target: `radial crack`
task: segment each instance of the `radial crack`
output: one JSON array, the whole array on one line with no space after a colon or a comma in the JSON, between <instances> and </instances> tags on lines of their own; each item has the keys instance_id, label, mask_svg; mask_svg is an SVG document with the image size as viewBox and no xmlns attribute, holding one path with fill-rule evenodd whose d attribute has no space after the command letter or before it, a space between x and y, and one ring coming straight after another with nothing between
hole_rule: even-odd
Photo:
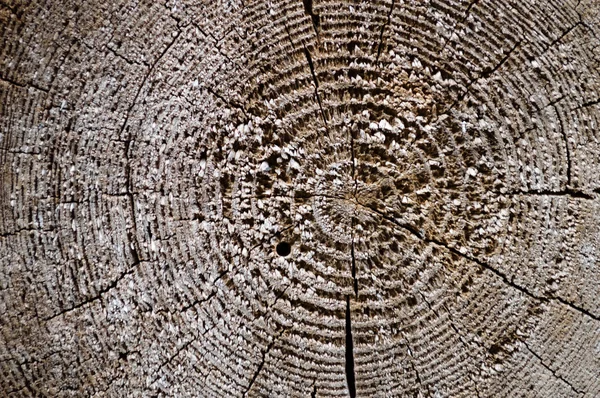
<instances>
[{"instance_id":1,"label":"radial crack","mask_svg":"<svg viewBox=\"0 0 600 398\"><path fill-rule=\"evenodd\" d=\"M600 321L600 316L591 312L584 308L558 296L552 296L548 297L535 294L528 290L527 288L516 283L504 273L488 264L476 258L463 253L443 242L435 239L426 237L411 226L400 222L380 211L375 208L359 203L360 204L378 214L384 219L406 230L418 238L427 243L431 243L444 248L454 254L477 264L481 267L493 273L501 279L507 285L515 289L532 298L542 302L548 302L552 300L558 301L566 306L595 320Z\"/></svg>"},{"instance_id":2,"label":"radial crack","mask_svg":"<svg viewBox=\"0 0 600 398\"><path fill-rule=\"evenodd\" d=\"M597 99L589 101L570 109L570 111L573 111L600 104L600 98Z\"/></svg>"},{"instance_id":3,"label":"radial crack","mask_svg":"<svg viewBox=\"0 0 600 398\"><path fill-rule=\"evenodd\" d=\"M155 377L163 368L169 364L176 358L180 355L180 353L186 350L193 342L197 340L197 336L188 341L175 351L170 357L160 364L158 368L152 373ZM151 384L153 384L160 378L158 377L154 378L154 379Z\"/></svg>"},{"instance_id":4,"label":"radial crack","mask_svg":"<svg viewBox=\"0 0 600 398\"><path fill-rule=\"evenodd\" d=\"M563 377L557 374L555 370L554 370L548 365L544 362L540 355L533 351L526 342L523 342L523 343L527 349L533 356L537 358L543 367L549 371L552 375L566 384L575 392L578 394L584 394L584 392L580 390L575 388L570 382Z\"/></svg>"},{"instance_id":5,"label":"radial crack","mask_svg":"<svg viewBox=\"0 0 600 398\"><path fill-rule=\"evenodd\" d=\"M469 93L471 86L477 82L482 78L489 78L505 64L514 52L522 43L523 39L520 39L507 53L496 65L481 72L481 74L477 77L468 82L463 93L459 95L457 99L447 108L437 116L440 116L446 114L451 110L459 103L464 100Z\"/></svg>"},{"instance_id":6,"label":"radial crack","mask_svg":"<svg viewBox=\"0 0 600 398\"><path fill-rule=\"evenodd\" d=\"M432 239L425 239L426 242L429 242L445 248L451 252L457 255L477 264L483 268L490 271L502 279L505 284L512 287L530 297L539 301L546 302L551 300L555 300L579 312L588 316L593 319L600 321L600 317L581 307L564 299L557 296L553 296L549 297L537 295L531 292L525 287L518 284L509 279L508 276L499 270L480 260L462 253L458 250L447 245L446 243Z\"/></svg>"},{"instance_id":7,"label":"radial crack","mask_svg":"<svg viewBox=\"0 0 600 398\"><path fill-rule=\"evenodd\" d=\"M461 25L465 22L469 15L470 11L480 0L474 0L468 5L463 18L462 19L459 23L454 25L450 34L444 43L440 51L440 53L442 53L452 38L456 30L456 25Z\"/></svg>"},{"instance_id":8,"label":"radial crack","mask_svg":"<svg viewBox=\"0 0 600 398\"><path fill-rule=\"evenodd\" d=\"M493 192L499 196L515 196L519 195L528 196L542 196L559 197L564 196L581 199L592 200L595 198L591 195L582 191L567 188L567 189L559 191L545 190L535 190L527 191L521 190L503 193L499 192Z\"/></svg>"},{"instance_id":9,"label":"radial crack","mask_svg":"<svg viewBox=\"0 0 600 398\"><path fill-rule=\"evenodd\" d=\"M559 42L567 35L573 30L577 27L583 24L582 21L579 21L567 29L559 36L551 42L548 46L543 49L543 52L545 52L550 48L551 48Z\"/></svg>"},{"instance_id":10,"label":"radial crack","mask_svg":"<svg viewBox=\"0 0 600 398\"><path fill-rule=\"evenodd\" d=\"M499 62L493 67L489 69L482 72L480 78L482 77L484 78L488 78L503 66L508 60L516 49L521 45L522 41L523 40L521 40L516 43ZM475 80L479 80L479 77L478 79Z\"/></svg>"},{"instance_id":11,"label":"radial crack","mask_svg":"<svg viewBox=\"0 0 600 398\"><path fill-rule=\"evenodd\" d=\"M13 80L9 78L0 76L0 82L3 82L7 84L26 89L30 88L30 87L43 92L48 93L49 93L50 89L49 89L39 86L32 82L27 83L23 83Z\"/></svg>"},{"instance_id":12,"label":"radial crack","mask_svg":"<svg viewBox=\"0 0 600 398\"><path fill-rule=\"evenodd\" d=\"M49 317L42 319L47 322L59 316L75 310L84 306L89 303L93 302L100 299L106 293L117 286L118 284L124 277L133 273L133 269L131 269L120 274L117 278L104 288L100 290L95 296L88 298L81 302L68 308L64 309L57 313Z\"/></svg>"},{"instance_id":13,"label":"radial crack","mask_svg":"<svg viewBox=\"0 0 600 398\"><path fill-rule=\"evenodd\" d=\"M222 101L229 106L239 110L243 113L246 118L249 119L248 113L243 105L238 103L233 100L229 100L224 97L213 89L207 86L203 86L204 89L217 98Z\"/></svg>"},{"instance_id":14,"label":"radial crack","mask_svg":"<svg viewBox=\"0 0 600 398\"><path fill-rule=\"evenodd\" d=\"M249 392L252 388L259 375L263 368L266 360L266 357L270 351L273 347L275 343L281 336L285 330L282 330L269 344L266 349L262 354L261 362L259 363L258 367L254 373L247 388L243 393L242 397L246 397Z\"/></svg>"},{"instance_id":15,"label":"radial crack","mask_svg":"<svg viewBox=\"0 0 600 398\"><path fill-rule=\"evenodd\" d=\"M191 308L208 301L212 299L218 292L217 288L206 297L207 298L201 299L197 299L192 302L181 309L179 312L185 312ZM227 272L223 272L217 279L218 279L223 276Z\"/></svg>"},{"instance_id":16,"label":"radial crack","mask_svg":"<svg viewBox=\"0 0 600 398\"><path fill-rule=\"evenodd\" d=\"M409 361L409 364L415 374L415 378L421 389L423 388L422 378L421 380L420 374L413 361ZM413 351L410 346L408 342L408 337L407 339L405 335L404 338L406 341L406 348L408 349L408 353L410 357L414 358ZM431 398L431 392L429 391L429 387L426 385L427 396Z\"/></svg>"}]
</instances>

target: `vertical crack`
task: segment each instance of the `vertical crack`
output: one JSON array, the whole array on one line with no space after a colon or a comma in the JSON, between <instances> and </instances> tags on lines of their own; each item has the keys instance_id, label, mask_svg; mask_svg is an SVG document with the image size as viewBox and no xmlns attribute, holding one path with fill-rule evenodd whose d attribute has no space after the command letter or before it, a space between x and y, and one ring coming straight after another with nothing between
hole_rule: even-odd
<instances>
[{"instance_id":1,"label":"vertical crack","mask_svg":"<svg viewBox=\"0 0 600 398\"><path fill-rule=\"evenodd\" d=\"M318 90L319 85L318 80L316 75L312 58L310 53L304 42L303 45L303 50L309 66L313 79L315 86L315 94L319 107L323 122L327 131L329 130L327 122L323 108L320 96Z\"/></svg>"},{"instance_id":2,"label":"vertical crack","mask_svg":"<svg viewBox=\"0 0 600 398\"><path fill-rule=\"evenodd\" d=\"M567 191L571 186L572 164L568 138L557 108L555 104L550 105L554 108L557 117L560 123L559 124L560 132L565 144L565 151L567 163L567 181L566 185Z\"/></svg>"},{"instance_id":3,"label":"vertical crack","mask_svg":"<svg viewBox=\"0 0 600 398\"><path fill-rule=\"evenodd\" d=\"M33 396L37 396L38 391L32 386L31 382L27 377L23 368L22 364L17 362L18 369L22 376L25 386L20 390L27 389Z\"/></svg>"},{"instance_id":4,"label":"vertical crack","mask_svg":"<svg viewBox=\"0 0 600 398\"><path fill-rule=\"evenodd\" d=\"M356 213L354 209L354 213L351 219L351 272L353 280L353 285L355 296L358 296L358 282L356 276L356 267L355 248L354 229L354 225ZM352 126L349 130L350 140L351 168L353 183L354 184L353 191L353 196L357 201L357 192L358 188L356 172L356 167L353 131Z\"/></svg>"},{"instance_id":5,"label":"vertical crack","mask_svg":"<svg viewBox=\"0 0 600 398\"><path fill-rule=\"evenodd\" d=\"M302 39L303 52L307 60L308 65L310 69L313 80L315 87L315 96L317 100L324 125L327 132L329 132L328 125L323 108L320 96L318 91L319 85L315 70L314 65L311 54L303 40ZM296 48L288 27L286 23L284 26L289 40L294 51Z\"/></svg>"},{"instance_id":6,"label":"vertical crack","mask_svg":"<svg viewBox=\"0 0 600 398\"><path fill-rule=\"evenodd\" d=\"M415 378L421 390L423 388L423 384L418 370L413 361L410 361L409 364L411 368L414 372L415 374ZM410 357L414 358L413 351L410 346L408 342L408 337L407 339L405 335L404 337L406 341L406 346ZM426 390L427 392L427 396L431 398L431 393L428 385L425 385Z\"/></svg>"},{"instance_id":7,"label":"vertical crack","mask_svg":"<svg viewBox=\"0 0 600 398\"><path fill-rule=\"evenodd\" d=\"M445 308L448 320L452 329L453 329L459 340L462 343L466 350L470 349L469 343L460 332L455 324L450 312L447 306L442 302L443 307ZM431 305L422 292L418 292L418 293L426 304L429 309L435 314L438 319L442 320L441 316L435 308ZM480 393L478 388L478 384L474 377L473 373L468 372L468 376L472 383L478 398L481 398ZM486 349L483 345L475 340L471 341L482 349ZM479 377L481 377L481 372L479 372Z\"/></svg>"},{"instance_id":8,"label":"vertical crack","mask_svg":"<svg viewBox=\"0 0 600 398\"><path fill-rule=\"evenodd\" d=\"M313 8L313 1L311 0L302 0L305 12L305 14L311 17L312 24L315 31L316 37L317 35L317 40L319 40L319 35L320 17L318 14L314 13Z\"/></svg>"},{"instance_id":9,"label":"vertical crack","mask_svg":"<svg viewBox=\"0 0 600 398\"><path fill-rule=\"evenodd\" d=\"M346 350L345 357L346 363L345 367L348 387L350 398L356 398L356 384L355 380L354 357L353 345L352 330L351 322L350 301L350 297L348 294L346 298L345 331L346 331Z\"/></svg>"},{"instance_id":10,"label":"vertical crack","mask_svg":"<svg viewBox=\"0 0 600 398\"><path fill-rule=\"evenodd\" d=\"M459 23L454 25L451 32L449 36L444 43L440 51L440 53L442 53L451 39L454 34L456 30L457 25L463 25L466 20L468 17L471 10L480 0L473 0L468 6L462 19Z\"/></svg>"},{"instance_id":11,"label":"vertical crack","mask_svg":"<svg viewBox=\"0 0 600 398\"><path fill-rule=\"evenodd\" d=\"M358 296L358 282L356 276L356 262L355 255L354 232L354 218L353 216L351 223L351 272L353 280L353 285L355 296Z\"/></svg>"},{"instance_id":12,"label":"vertical crack","mask_svg":"<svg viewBox=\"0 0 600 398\"><path fill-rule=\"evenodd\" d=\"M137 237L137 225L133 187L131 172L131 145L134 138L133 134L128 131L128 135L124 145L125 165L124 171L126 180L125 193L128 199L131 210L132 224L133 231L128 231L128 238L130 242L130 251L135 265L140 263L140 259L139 255L140 251L140 246ZM123 135L128 125L129 119L133 110L136 105L141 93L154 69L161 59L167 54L178 39L182 31L178 27L178 30L169 44L165 48L148 69L142 80L130 105L126 113L124 121L119 131L119 136Z\"/></svg>"},{"instance_id":13,"label":"vertical crack","mask_svg":"<svg viewBox=\"0 0 600 398\"><path fill-rule=\"evenodd\" d=\"M391 21L391 16L395 4L395 0L392 0L392 2L389 10L387 16L387 22L383 24L380 31L379 40L376 59L376 63L378 63L382 49L384 32L386 27L390 25Z\"/></svg>"},{"instance_id":14,"label":"vertical crack","mask_svg":"<svg viewBox=\"0 0 600 398\"><path fill-rule=\"evenodd\" d=\"M350 128L350 140L351 162L351 169L352 175L354 182L354 190L353 195L356 200L357 190L358 190L357 186L356 165L356 160L355 162L356 157L355 155L354 140L352 128Z\"/></svg>"}]
</instances>

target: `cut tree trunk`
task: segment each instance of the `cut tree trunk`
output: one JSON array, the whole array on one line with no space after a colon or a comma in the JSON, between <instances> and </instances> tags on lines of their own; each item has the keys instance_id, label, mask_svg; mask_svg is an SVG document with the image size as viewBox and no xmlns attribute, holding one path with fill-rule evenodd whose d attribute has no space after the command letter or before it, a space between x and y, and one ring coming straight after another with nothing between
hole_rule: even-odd
<instances>
[{"instance_id":1,"label":"cut tree trunk","mask_svg":"<svg viewBox=\"0 0 600 398\"><path fill-rule=\"evenodd\" d=\"M0 15L0 396L97 397L500 397L600 397L600 2L596 0L511 0L259 1L123 0L49 1L1 0Z\"/></svg>"}]
</instances>

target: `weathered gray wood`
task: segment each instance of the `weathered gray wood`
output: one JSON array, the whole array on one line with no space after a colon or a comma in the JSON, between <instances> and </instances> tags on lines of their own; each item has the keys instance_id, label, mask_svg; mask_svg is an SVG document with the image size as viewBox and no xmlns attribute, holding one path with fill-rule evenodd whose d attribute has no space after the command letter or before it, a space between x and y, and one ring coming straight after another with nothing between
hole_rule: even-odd
<instances>
[{"instance_id":1,"label":"weathered gray wood","mask_svg":"<svg viewBox=\"0 0 600 398\"><path fill-rule=\"evenodd\" d=\"M0 1L0 396L354 397L600 397L600 3L596 0L557 0L227 1ZM279 243L291 244L289 256L276 253Z\"/></svg>"}]
</instances>

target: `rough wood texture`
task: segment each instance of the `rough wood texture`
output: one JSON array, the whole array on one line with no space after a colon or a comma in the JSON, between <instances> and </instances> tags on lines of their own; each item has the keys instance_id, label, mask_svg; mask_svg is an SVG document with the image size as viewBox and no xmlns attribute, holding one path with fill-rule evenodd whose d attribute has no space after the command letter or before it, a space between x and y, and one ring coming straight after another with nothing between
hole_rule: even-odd
<instances>
[{"instance_id":1,"label":"rough wood texture","mask_svg":"<svg viewBox=\"0 0 600 398\"><path fill-rule=\"evenodd\" d=\"M222 1L0 1L0 396L356 397L600 397L600 3L596 0L561 0Z\"/></svg>"}]
</instances>

